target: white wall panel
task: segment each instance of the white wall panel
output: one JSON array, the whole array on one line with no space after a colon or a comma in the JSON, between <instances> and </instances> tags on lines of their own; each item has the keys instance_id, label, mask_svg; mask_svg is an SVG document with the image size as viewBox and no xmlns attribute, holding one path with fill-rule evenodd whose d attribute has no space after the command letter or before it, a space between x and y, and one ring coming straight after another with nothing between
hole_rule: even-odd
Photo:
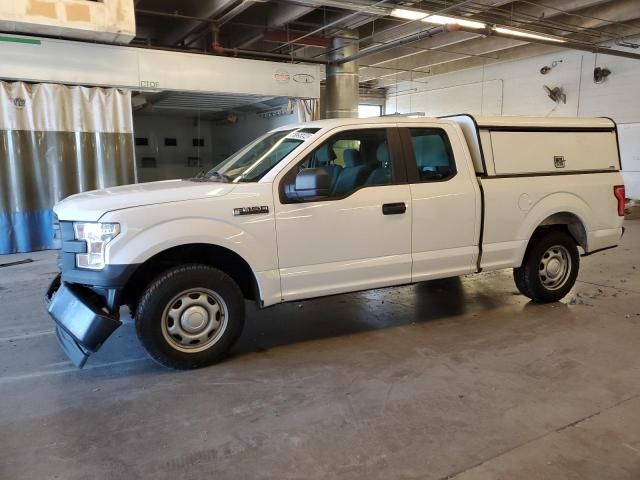
<instances>
[{"instance_id":1,"label":"white wall panel","mask_svg":"<svg viewBox=\"0 0 640 480\"><path fill-rule=\"evenodd\" d=\"M579 109L577 113L581 116L608 116L620 123L631 123L640 121L640 92L639 88L640 70L640 61L636 60L599 55L596 62L596 55L584 55L582 71L582 80ZM602 84L593 83L593 71L596 64L602 67L607 67L612 73Z\"/></svg>"},{"instance_id":2,"label":"white wall panel","mask_svg":"<svg viewBox=\"0 0 640 480\"><path fill-rule=\"evenodd\" d=\"M490 78L502 78L504 82L504 102L503 115L564 116L575 116L578 104L579 60L572 52L564 51L554 55L533 58L511 63L494 65L487 67L486 76ZM549 99L544 89L544 85L551 87L562 87L567 97L567 103L556 104ZM554 61L558 62L562 61L546 75L540 74L540 69L544 66L551 66Z\"/></svg>"},{"instance_id":3,"label":"white wall panel","mask_svg":"<svg viewBox=\"0 0 640 480\"><path fill-rule=\"evenodd\" d=\"M623 167L628 196L640 199L640 109L640 89L637 82L640 77L640 61L568 50L559 50L552 54L514 61L495 64L422 79L427 83L405 82L399 85L398 90L418 89L415 93L399 95L396 108L396 98L392 93L387 99L387 113L394 112L402 113L423 111L430 115L454 114L463 112L479 115L569 116L574 117L608 116L614 119L619 125ZM567 95L567 103L556 105L549 99L543 89L545 84L551 87L561 86ZM487 95L487 85L501 82L501 112L496 112L495 105L491 106L486 103L494 100L493 94ZM612 73L603 83L597 84L593 82L593 70L595 66L608 67ZM551 66L555 60L556 66L546 75L540 74L540 68L546 65ZM477 84L485 84L483 101L479 102ZM456 93L449 95L432 93L428 90Z\"/></svg>"},{"instance_id":4,"label":"white wall panel","mask_svg":"<svg viewBox=\"0 0 640 480\"><path fill-rule=\"evenodd\" d=\"M640 123L633 123L618 125L618 129L620 144L620 150L622 162L626 193L627 197L636 199L640 199Z\"/></svg>"},{"instance_id":5,"label":"white wall panel","mask_svg":"<svg viewBox=\"0 0 640 480\"><path fill-rule=\"evenodd\" d=\"M396 109L396 95L388 98L386 113L395 112L403 113L410 112L424 112L429 116L439 116L470 112L477 112L486 115L502 115L502 80L493 80L485 82L480 82L422 90L415 93L398 94L397 99L398 104Z\"/></svg>"}]
</instances>

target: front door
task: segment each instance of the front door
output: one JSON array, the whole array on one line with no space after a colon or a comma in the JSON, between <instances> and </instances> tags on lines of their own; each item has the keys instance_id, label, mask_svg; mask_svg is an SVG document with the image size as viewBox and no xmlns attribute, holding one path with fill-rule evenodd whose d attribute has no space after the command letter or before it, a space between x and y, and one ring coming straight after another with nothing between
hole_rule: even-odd
<instances>
[{"instance_id":1,"label":"front door","mask_svg":"<svg viewBox=\"0 0 640 480\"><path fill-rule=\"evenodd\" d=\"M283 300L287 301L411 282L411 195L401 157L399 135L395 125L379 125L348 127L335 130L326 136L318 146L281 174L274 184L277 241ZM323 197L301 200L287 196L298 172L306 168L320 168L329 173L330 187Z\"/></svg>"}]
</instances>

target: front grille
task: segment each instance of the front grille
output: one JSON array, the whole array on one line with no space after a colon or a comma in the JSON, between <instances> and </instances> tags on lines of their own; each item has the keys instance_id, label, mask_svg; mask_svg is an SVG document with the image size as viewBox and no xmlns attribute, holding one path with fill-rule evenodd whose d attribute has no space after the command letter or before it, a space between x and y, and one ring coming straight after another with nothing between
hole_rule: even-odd
<instances>
[{"instance_id":1,"label":"front grille","mask_svg":"<svg viewBox=\"0 0 640 480\"><path fill-rule=\"evenodd\" d=\"M53 233L54 249L60 249L62 244L62 241L60 227L60 223L58 219L58 217L54 212L53 219L53 223L52 225L53 229Z\"/></svg>"},{"instance_id":2,"label":"front grille","mask_svg":"<svg viewBox=\"0 0 640 480\"><path fill-rule=\"evenodd\" d=\"M64 274L66 270L75 268L75 253L65 251L65 242L71 242L75 240L75 235L72 221L59 221L61 245L61 249L58 254L58 266L60 271Z\"/></svg>"},{"instance_id":3,"label":"front grille","mask_svg":"<svg viewBox=\"0 0 640 480\"><path fill-rule=\"evenodd\" d=\"M75 239L75 235L73 226L73 222L69 221L60 221L59 223L60 229L61 241L72 241Z\"/></svg>"}]
</instances>

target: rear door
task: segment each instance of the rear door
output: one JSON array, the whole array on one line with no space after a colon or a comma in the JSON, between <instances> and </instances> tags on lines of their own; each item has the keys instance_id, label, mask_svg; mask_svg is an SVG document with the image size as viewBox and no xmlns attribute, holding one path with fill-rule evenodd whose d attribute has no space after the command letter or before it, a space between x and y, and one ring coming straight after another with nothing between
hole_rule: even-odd
<instances>
[{"instance_id":1,"label":"rear door","mask_svg":"<svg viewBox=\"0 0 640 480\"><path fill-rule=\"evenodd\" d=\"M375 124L344 127L334 130L279 175L274 184L274 193L279 263L283 300L292 300L407 283L411 281L411 195L402 158L399 134L394 125ZM299 171L304 168L326 168L333 178L330 196L299 201L287 197L287 192Z\"/></svg>"},{"instance_id":2,"label":"rear door","mask_svg":"<svg viewBox=\"0 0 640 480\"><path fill-rule=\"evenodd\" d=\"M480 227L480 192L466 145L457 128L445 123L420 122L403 126L400 131L404 149L412 200L412 252L413 258L412 281L416 282L474 272L479 251L478 242Z\"/></svg>"}]
</instances>

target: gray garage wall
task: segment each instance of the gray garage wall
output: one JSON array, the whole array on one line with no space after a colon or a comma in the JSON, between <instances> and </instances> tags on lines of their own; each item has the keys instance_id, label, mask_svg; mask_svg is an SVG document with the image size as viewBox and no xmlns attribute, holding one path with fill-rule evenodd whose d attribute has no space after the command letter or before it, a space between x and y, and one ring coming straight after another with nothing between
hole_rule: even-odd
<instances>
[{"instance_id":1,"label":"gray garage wall","mask_svg":"<svg viewBox=\"0 0 640 480\"><path fill-rule=\"evenodd\" d=\"M178 178L186 178L196 174L203 169L208 169L220 162L255 138L274 128L299 121L296 113L270 118L264 118L254 112L236 113L236 123L226 123L182 115L155 114L134 114L134 130L138 145L135 146L138 181L145 182ZM175 139L175 145L166 145L165 139ZM199 141L194 145L194 139L202 139L202 146Z\"/></svg>"},{"instance_id":2,"label":"gray garage wall","mask_svg":"<svg viewBox=\"0 0 640 480\"><path fill-rule=\"evenodd\" d=\"M213 165L212 148L211 122L207 120L200 120L192 117L155 114L151 115L134 115L134 121L136 165L139 183L177 178L187 178L193 176L205 168L209 168ZM175 145L165 145L165 139L175 139ZM202 145L193 146L194 139L202 139Z\"/></svg>"},{"instance_id":3,"label":"gray garage wall","mask_svg":"<svg viewBox=\"0 0 640 480\"><path fill-rule=\"evenodd\" d=\"M78 192L134 182L132 121L129 92L112 89L73 87L51 84L28 84L20 82L0 82L0 254L5 254L55 248L52 226L53 216L52 205L68 196Z\"/></svg>"},{"instance_id":4,"label":"gray garage wall","mask_svg":"<svg viewBox=\"0 0 640 480\"><path fill-rule=\"evenodd\" d=\"M619 124L623 170L628 197L640 199L640 143L636 140L640 130L640 90L637 85L640 74L640 61L568 50L561 50L556 53L519 60L489 65L483 68L475 68L419 79L421 83L403 82L398 89L399 95L389 94L386 104L386 113L424 112L430 116L464 113L488 115L581 116L609 116ZM548 99L543 89L544 84L552 87L561 86L567 95L567 103L556 105ZM593 80L594 66L606 67L613 72L604 83L595 84ZM555 61L557 65L546 75L540 74L540 67L551 66Z\"/></svg>"}]
</instances>

